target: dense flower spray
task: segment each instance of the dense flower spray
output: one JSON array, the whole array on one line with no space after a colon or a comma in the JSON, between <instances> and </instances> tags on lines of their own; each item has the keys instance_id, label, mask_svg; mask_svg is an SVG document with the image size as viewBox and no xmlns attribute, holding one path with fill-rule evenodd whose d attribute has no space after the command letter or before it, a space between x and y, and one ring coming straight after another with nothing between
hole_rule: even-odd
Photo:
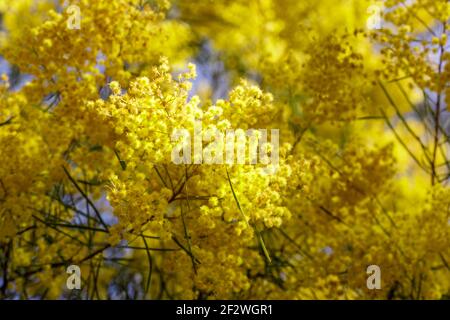
<instances>
[{"instance_id":1,"label":"dense flower spray","mask_svg":"<svg viewBox=\"0 0 450 320\"><path fill-rule=\"evenodd\" d=\"M449 102L449 2L443 0L385 1L380 11L380 28L367 29L369 0L326 0L307 2L290 0L144 1L139 0L93 1L10 0L0 2L2 21L0 52L8 70L0 79L0 297L41 298L79 297L93 299L120 298L173 299L441 299L450 295L450 209ZM270 161L256 161L247 140L238 137L253 129L266 129L251 136ZM80 267L81 289L73 292L66 285L66 268L72 264ZM376 265L382 270L381 289L372 290L366 286L367 266ZM216 132L233 132L234 144L227 150L227 137ZM225 154L232 151L241 158L228 162ZM181 150L193 150L189 162ZM226 94L216 96L225 85Z\"/></svg>"}]
</instances>

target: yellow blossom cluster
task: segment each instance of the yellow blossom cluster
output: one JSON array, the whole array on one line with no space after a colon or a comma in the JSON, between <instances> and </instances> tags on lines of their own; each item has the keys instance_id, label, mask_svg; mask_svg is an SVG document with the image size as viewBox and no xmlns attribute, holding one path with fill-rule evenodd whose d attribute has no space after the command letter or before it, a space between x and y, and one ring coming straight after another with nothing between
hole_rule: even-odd
<instances>
[{"instance_id":1,"label":"yellow blossom cluster","mask_svg":"<svg viewBox=\"0 0 450 320\"><path fill-rule=\"evenodd\" d=\"M161 299L442 299L450 296L450 227L449 220L450 136L448 125L450 98L449 3L443 0L383 1L380 29L367 30L369 0L324 0L304 3L292 0L174 0L60 1L0 0L0 67L3 72L0 82L0 298ZM82 290L71 291L66 285L68 265L80 266ZM373 264L381 269L381 288L374 290L367 285L367 268ZM251 139L267 157L251 155ZM199 82L208 82L210 90L201 95ZM76 17L80 25L74 28L69 22ZM231 148L228 133L234 132Z\"/></svg>"}]
</instances>

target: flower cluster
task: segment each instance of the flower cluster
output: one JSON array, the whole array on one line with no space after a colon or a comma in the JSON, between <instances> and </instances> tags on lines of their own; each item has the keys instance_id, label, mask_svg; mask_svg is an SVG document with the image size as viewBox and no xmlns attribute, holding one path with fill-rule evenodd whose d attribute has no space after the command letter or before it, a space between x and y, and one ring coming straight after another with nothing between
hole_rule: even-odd
<instances>
[{"instance_id":1,"label":"flower cluster","mask_svg":"<svg viewBox=\"0 0 450 320\"><path fill-rule=\"evenodd\" d=\"M214 1L164 0L70 1L81 13L79 29L67 27L72 14L67 1L13 0L0 2L1 27L0 42L1 65L8 71L0 79L0 298L74 298L65 285L67 265L80 265L83 283L78 298L201 299L438 299L450 295L449 181L450 167L448 120L450 68L448 46L449 2L443 0L385 1L381 30L366 30L367 0L326 0L300 3L293 0L220 0ZM265 155L277 155L277 162L257 162L243 137L251 130ZM382 289L372 290L366 286L367 266L378 265L382 271ZM227 152L222 133L234 131L231 153L246 150L239 161L220 157ZM262 136L260 129L280 139L277 148ZM210 92L201 92L199 82L210 82Z\"/></svg>"}]
</instances>

